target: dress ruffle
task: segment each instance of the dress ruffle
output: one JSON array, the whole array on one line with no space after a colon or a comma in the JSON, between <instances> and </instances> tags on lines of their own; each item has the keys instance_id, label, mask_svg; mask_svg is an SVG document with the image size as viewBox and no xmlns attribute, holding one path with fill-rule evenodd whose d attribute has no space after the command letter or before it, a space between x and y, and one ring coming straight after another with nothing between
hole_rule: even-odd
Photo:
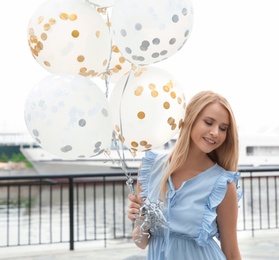
<instances>
[{"instance_id":1,"label":"dress ruffle","mask_svg":"<svg viewBox=\"0 0 279 260\"><path fill-rule=\"evenodd\" d=\"M213 229L212 224L216 218L217 214L216 212L217 206L221 203L224 198L227 191L227 183L231 183L233 180L236 184L237 190L238 201L240 200L242 196L242 192L239 190L238 181L240 177L240 173L238 172L233 172L227 171L223 173L222 173L216 182L214 187L207 201L205 206L205 210L200 233L196 241L200 246L203 246L207 244L209 238L213 235L215 235L219 240L219 233L215 234L213 233Z\"/></svg>"},{"instance_id":2,"label":"dress ruffle","mask_svg":"<svg viewBox=\"0 0 279 260\"><path fill-rule=\"evenodd\" d=\"M147 151L145 155L142 159L142 163L141 167L139 171L139 176L138 180L141 184L142 185L141 187L142 191L140 194L141 197L147 197L148 195L148 186L150 174L151 171L155 160L158 155L158 154L152 151Z\"/></svg>"}]
</instances>

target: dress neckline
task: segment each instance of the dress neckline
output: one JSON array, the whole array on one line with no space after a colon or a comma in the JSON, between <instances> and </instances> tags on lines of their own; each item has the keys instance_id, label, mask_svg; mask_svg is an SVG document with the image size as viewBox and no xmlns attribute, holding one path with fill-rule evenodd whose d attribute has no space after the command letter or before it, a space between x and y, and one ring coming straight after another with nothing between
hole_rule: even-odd
<instances>
[{"instance_id":1,"label":"dress neckline","mask_svg":"<svg viewBox=\"0 0 279 260\"><path fill-rule=\"evenodd\" d=\"M183 181L179 188L177 189L175 189L175 188L172 181L171 174L168 179L168 180L172 190L177 191L179 191L185 184L185 183L194 181L194 180L198 179L206 173L212 169L217 166L217 163L214 163L214 164L205 170L201 172L195 176L187 180Z\"/></svg>"}]
</instances>

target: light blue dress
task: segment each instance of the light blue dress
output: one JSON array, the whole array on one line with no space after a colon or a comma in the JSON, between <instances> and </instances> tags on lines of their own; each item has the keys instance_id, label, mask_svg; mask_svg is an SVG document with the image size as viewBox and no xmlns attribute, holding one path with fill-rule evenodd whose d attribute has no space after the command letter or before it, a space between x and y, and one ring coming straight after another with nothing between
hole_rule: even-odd
<instances>
[{"instance_id":1,"label":"light blue dress","mask_svg":"<svg viewBox=\"0 0 279 260\"><path fill-rule=\"evenodd\" d=\"M227 184L233 181L237 184L240 174L237 172L229 172L216 164L211 167L190 180L184 182L178 190L175 190L170 177L168 181L167 204L163 208L164 215L169 224L169 228L165 228L157 229L151 233L148 249L147 260L185 260L213 260L226 259L214 237L219 238L218 229L216 219L216 209L223 199L227 190ZM160 188L163 166L168 156L167 154L158 154L152 151L148 151L143 159L138 181L140 182L142 190L141 196L147 197L149 201L156 202L160 197ZM238 200L241 196L241 193L238 189Z\"/></svg>"}]
</instances>

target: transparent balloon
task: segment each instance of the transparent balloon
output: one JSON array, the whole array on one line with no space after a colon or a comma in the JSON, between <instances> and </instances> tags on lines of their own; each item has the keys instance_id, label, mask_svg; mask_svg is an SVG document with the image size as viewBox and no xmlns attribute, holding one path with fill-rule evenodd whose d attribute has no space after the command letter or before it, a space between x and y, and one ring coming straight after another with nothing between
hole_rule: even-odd
<instances>
[{"instance_id":1,"label":"transparent balloon","mask_svg":"<svg viewBox=\"0 0 279 260\"><path fill-rule=\"evenodd\" d=\"M34 13L31 18L28 25L28 42L32 55L39 64L48 71L52 73L70 73L77 74L88 77L94 77L98 75L107 68L111 47L109 29L100 15L95 8L84 0L48 0L41 5Z\"/></svg>"},{"instance_id":2,"label":"transparent balloon","mask_svg":"<svg viewBox=\"0 0 279 260\"><path fill-rule=\"evenodd\" d=\"M163 70L152 66L142 68L136 72L132 71L129 75L122 77L115 85L110 96L109 101L113 109L112 113L113 117L114 130L120 141L133 152L144 151L156 148L163 145L176 135L181 127L184 118L186 105L185 98L182 88L170 74Z\"/></svg>"},{"instance_id":3,"label":"transparent balloon","mask_svg":"<svg viewBox=\"0 0 279 260\"><path fill-rule=\"evenodd\" d=\"M158 0L123 0L116 1L112 10L112 19L113 36L116 44L124 57L132 63L143 66L158 62L166 59L178 52L184 45L188 39L192 30L193 22L193 8L191 0L168 0L164 1Z\"/></svg>"},{"instance_id":4,"label":"transparent balloon","mask_svg":"<svg viewBox=\"0 0 279 260\"><path fill-rule=\"evenodd\" d=\"M112 117L111 111L109 103L104 94L92 80L78 75L54 74L41 80L30 92L26 99L24 113L25 122L28 130L34 140L43 148L47 151L61 158L72 159L90 158L99 155L109 148L111 143L113 130Z\"/></svg>"}]
</instances>

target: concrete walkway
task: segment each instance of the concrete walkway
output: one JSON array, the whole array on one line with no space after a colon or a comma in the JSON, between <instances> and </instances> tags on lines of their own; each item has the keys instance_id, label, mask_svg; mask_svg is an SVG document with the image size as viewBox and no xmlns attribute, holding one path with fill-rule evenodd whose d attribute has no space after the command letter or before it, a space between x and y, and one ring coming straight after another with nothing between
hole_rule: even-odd
<instances>
[{"instance_id":1,"label":"concrete walkway","mask_svg":"<svg viewBox=\"0 0 279 260\"><path fill-rule=\"evenodd\" d=\"M71 251L69 249L69 245L65 244L37 246L26 246L6 248L1 248L0 253L0 259L5 260L73 260L144 260L145 258L146 251L137 248L131 240L116 240L114 241L108 241L106 247L104 247L104 242L99 241L89 242L81 242L75 244L75 250ZM267 230L263 231L256 231L254 237L252 237L251 232L239 232L239 245L243 260L279 260L279 230Z\"/></svg>"}]
</instances>

